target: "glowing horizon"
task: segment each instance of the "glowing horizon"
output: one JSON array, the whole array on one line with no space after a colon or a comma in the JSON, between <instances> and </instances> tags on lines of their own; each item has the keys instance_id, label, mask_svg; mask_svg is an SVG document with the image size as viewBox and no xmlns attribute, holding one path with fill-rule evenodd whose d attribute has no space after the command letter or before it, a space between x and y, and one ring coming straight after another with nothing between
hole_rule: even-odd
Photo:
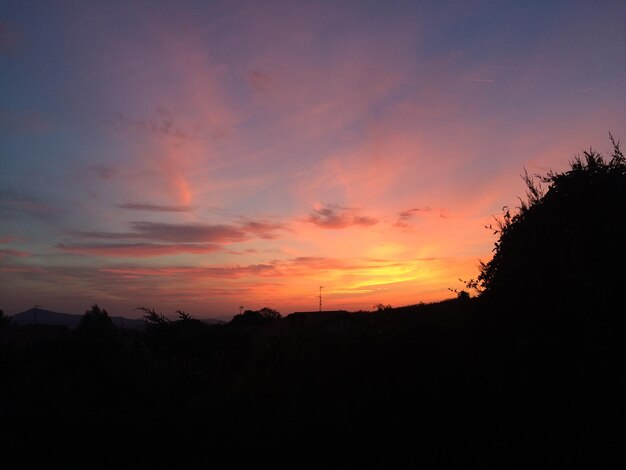
<instances>
[{"instance_id":1,"label":"glowing horizon","mask_svg":"<svg viewBox=\"0 0 626 470\"><path fill-rule=\"evenodd\" d=\"M449 299L462 280L477 277L479 260L489 260L495 237L485 227L504 205L514 206L525 191L520 174L564 169L574 155L591 146L606 154L609 149L608 132L625 139L626 63L614 60L626 52L626 34L618 20L626 15L625 4L572 6L567 1L529 7L514 2L428 5L417 2L186 2L117 4L9 5L0 14L0 54L2 94L0 117L0 308L10 315L38 304L49 310L81 313L96 303L113 315L138 316L135 307L147 306L168 315L180 309L199 317L232 316L244 308L274 307L282 313L318 309L319 285L323 285L324 309L371 310L375 304L405 305Z\"/></svg>"}]
</instances>

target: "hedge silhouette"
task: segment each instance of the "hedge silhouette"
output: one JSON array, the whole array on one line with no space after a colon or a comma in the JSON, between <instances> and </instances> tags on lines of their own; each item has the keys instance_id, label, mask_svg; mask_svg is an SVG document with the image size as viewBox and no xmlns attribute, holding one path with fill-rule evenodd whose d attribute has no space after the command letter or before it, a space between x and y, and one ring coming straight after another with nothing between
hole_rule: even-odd
<instances>
[{"instance_id":1,"label":"hedge silhouette","mask_svg":"<svg viewBox=\"0 0 626 470\"><path fill-rule=\"evenodd\" d=\"M626 257L626 162L618 142L610 135L613 151L609 161L594 150L586 151L571 162L569 171L551 172L544 176L523 175L527 188L526 200L520 200L520 205L514 213L506 206L493 231L500 236L495 244L494 256L488 263L481 263L479 277L467 284L479 290L482 296L502 305L527 307L531 304L551 308L575 309L601 305L606 307L621 297ZM548 185L547 190L542 189L544 184Z\"/></svg>"}]
</instances>

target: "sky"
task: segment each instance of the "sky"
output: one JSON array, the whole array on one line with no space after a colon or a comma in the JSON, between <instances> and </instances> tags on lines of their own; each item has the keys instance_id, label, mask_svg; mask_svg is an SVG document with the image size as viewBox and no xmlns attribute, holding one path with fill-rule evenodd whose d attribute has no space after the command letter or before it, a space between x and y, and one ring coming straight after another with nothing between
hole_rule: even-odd
<instances>
[{"instance_id":1,"label":"sky","mask_svg":"<svg viewBox=\"0 0 626 470\"><path fill-rule=\"evenodd\" d=\"M398 306L449 299L479 272L479 262L490 260L496 236L487 227L505 206L514 207L526 193L521 175L565 170L573 157L590 148L609 154L609 133L626 140L626 2L622 1L180 1L0 1L0 308L10 315L38 305L53 312L82 313L95 303L112 314L139 318L144 305L170 316L179 309L197 317L229 318L243 309L275 308L282 313L319 310L320 285L324 310L371 310L378 304Z\"/></svg>"}]
</instances>

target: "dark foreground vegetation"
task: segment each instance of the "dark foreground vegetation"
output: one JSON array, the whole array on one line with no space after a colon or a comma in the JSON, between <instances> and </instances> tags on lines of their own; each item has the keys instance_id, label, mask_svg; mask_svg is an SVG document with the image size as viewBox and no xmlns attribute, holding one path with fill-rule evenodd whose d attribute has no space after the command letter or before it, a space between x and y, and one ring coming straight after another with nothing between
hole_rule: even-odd
<instances>
[{"instance_id":1,"label":"dark foreground vegetation","mask_svg":"<svg viewBox=\"0 0 626 470\"><path fill-rule=\"evenodd\" d=\"M0 328L40 328L40 332L0 342L0 424L3 429L3 454L18 454L23 463L31 456L78 465L77 450L88 450L93 461L110 467L163 465L174 468L207 467L224 460L253 459L259 463L284 461L297 468L319 459L336 468L340 461L386 468L480 467L503 468L522 466L531 468L602 467L613 458L611 468L621 467L626 440L626 397L624 288L626 253L626 162L616 143L610 161L591 151L573 161L570 171L544 176L545 195L537 179L527 176L528 196L515 211L506 210L494 228L498 237L493 258L454 300L360 313L336 312L282 315L271 309L248 312L223 325L207 325L181 312L172 321L145 307L146 331L116 329L97 305L87 312L76 331L45 332L42 326Z\"/></svg>"}]
</instances>

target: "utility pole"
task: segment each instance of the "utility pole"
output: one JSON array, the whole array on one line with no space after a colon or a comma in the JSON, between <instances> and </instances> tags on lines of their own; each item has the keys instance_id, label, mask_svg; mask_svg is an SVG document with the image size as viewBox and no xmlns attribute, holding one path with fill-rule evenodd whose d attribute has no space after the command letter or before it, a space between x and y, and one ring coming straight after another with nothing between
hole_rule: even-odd
<instances>
[{"instance_id":1,"label":"utility pole","mask_svg":"<svg viewBox=\"0 0 626 470\"><path fill-rule=\"evenodd\" d=\"M37 318L38 308L39 308L43 307L39 305L35 305L34 308L34 318L33 323L36 324L37 324Z\"/></svg>"},{"instance_id":2,"label":"utility pole","mask_svg":"<svg viewBox=\"0 0 626 470\"><path fill-rule=\"evenodd\" d=\"M320 286L319 289L319 311L322 312L322 290L323 286Z\"/></svg>"}]
</instances>

